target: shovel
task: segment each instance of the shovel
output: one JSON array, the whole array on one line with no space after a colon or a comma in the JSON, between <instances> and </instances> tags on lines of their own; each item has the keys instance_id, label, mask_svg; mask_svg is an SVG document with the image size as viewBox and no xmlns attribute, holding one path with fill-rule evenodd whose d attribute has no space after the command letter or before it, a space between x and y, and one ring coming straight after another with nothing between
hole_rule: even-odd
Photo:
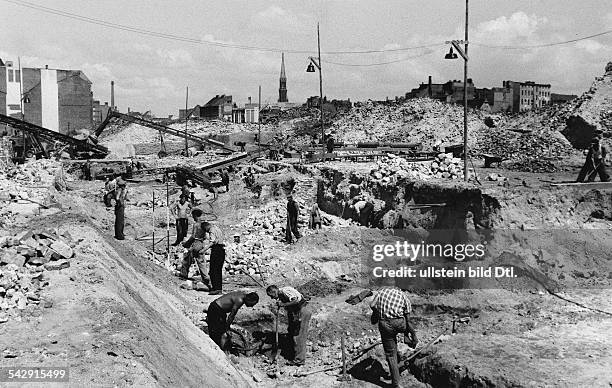
<instances>
[{"instance_id":1,"label":"shovel","mask_svg":"<svg viewBox=\"0 0 612 388\"><path fill-rule=\"evenodd\" d=\"M277 308L276 316L275 329L275 343L271 355L272 362L275 364L277 363L276 359L278 354L279 346L279 314L280 308Z\"/></svg>"}]
</instances>

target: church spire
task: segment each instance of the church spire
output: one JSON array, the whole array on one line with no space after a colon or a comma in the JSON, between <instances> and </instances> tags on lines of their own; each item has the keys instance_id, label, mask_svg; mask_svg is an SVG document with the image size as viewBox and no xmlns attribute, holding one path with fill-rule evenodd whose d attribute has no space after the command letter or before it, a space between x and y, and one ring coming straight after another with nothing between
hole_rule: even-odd
<instances>
[{"instance_id":1,"label":"church spire","mask_svg":"<svg viewBox=\"0 0 612 388\"><path fill-rule=\"evenodd\" d=\"M278 102L288 102L287 95L286 81L287 81L285 70L284 55L284 53L282 53L281 62L281 69L279 83L279 97Z\"/></svg>"}]
</instances>

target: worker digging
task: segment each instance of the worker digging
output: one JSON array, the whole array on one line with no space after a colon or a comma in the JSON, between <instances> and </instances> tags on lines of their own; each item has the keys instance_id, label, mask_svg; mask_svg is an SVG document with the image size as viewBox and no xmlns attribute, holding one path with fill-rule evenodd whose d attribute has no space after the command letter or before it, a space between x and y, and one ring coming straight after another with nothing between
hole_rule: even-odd
<instances>
[{"instance_id":1,"label":"worker digging","mask_svg":"<svg viewBox=\"0 0 612 388\"><path fill-rule=\"evenodd\" d=\"M608 172L612 130L612 66L608 32L601 30L608 13L602 1L493 3L485 11L483 4L417 3L402 7L388 1L366 9L360 2L280 3L205 3L100 6L90 2L58 5L9 0L3 8L4 39L0 65L0 385L135 387L609 387L612 383L612 183ZM400 25L411 25L425 45L397 32ZM440 25L456 35L440 41ZM436 30L427 20L443 20ZM88 31L84 23L106 31Z\"/></svg>"}]
</instances>

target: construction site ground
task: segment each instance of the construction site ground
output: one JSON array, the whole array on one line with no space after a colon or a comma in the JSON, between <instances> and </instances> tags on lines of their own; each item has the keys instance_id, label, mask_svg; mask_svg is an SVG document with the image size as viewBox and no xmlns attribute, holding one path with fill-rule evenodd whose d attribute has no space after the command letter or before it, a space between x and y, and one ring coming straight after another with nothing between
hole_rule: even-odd
<instances>
[{"instance_id":1,"label":"construction site ground","mask_svg":"<svg viewBox=\"0 0 612 388\"><path fill-rule=\"evenodd\" d=\"M254 342L259 338L267 350L273 345L275 303L266 296L264 284L294 285L310 298L309 305L313 312L306 365L299 368L287 365L286 317L281 316L281 352L276 369L270 362L267 351L225 356L206 335L205 311L214 297L205 292L181 288L184 282L173 274L183 249L171 247L167 255L166 246L166 209L160 206L152 218L151 193L155 190L162 205L166 200L166 185L159 181L130 182L130 203L126 211L126 241L117 241L112 237L113 211L101 202L102 182L75 180L68 182L69 191L52 191L61 211L22 219L16 229L57 228L67 231L78 242L71 267L51 273L44 298L51 302L22 312L20 319L0 324L0 365L70 365L71 386L201 386L300 386L387 386L389 381L382 346L377 346L359 358L350 371L352 382L337 381L340 368L303 377L293 376L340 364L340 334L345 333L350 358L380 340L377 328L369 323L369 300L351 306L344 300L367 287L360 259L362 238L383 238L383 231L361 227L329 215L322 231L311 231L302 226L304 237L290 246L281 241L282 234L266 240L264 276L226 275L224 291L246 289L258 291L260 302L253 308L241 308L234 324ZM610 316L558 298L539 287L517 289L433 291L410 294L417 333L422 345L444 333L440 341L423 352L401 376L404 386L609 386L612 382L612 321ZM475 168L485 190L499 200L507 227L539 227L576 225L581 228L610 228L610 219L590 218L565 208L583 199L584 190L571 187L551 187L550 182L573 181L581 162L577 157L552 174L515 172L502 168ZM259 200L235 175L229 193L220 192L216 198L202 190L196 190L206 212L215 216L231 241L233 234L248 238L245 220L256 219L263 209L284 209L286 198L265 193ZM612 293L608 287L565 290L563 297L600 310L612 311ZM316 194L315 177L292 170L305 214ZM368 173L373 164L333 163L333 168ZM459 324L456 334L450 335L453 316L471 316L470 324ZM505 185L485 179L492 172L509 178ZM169 184L170 201L177 199L178 188ZM153 230L158 240L155 255L151 251ZM411 350L401 343L401 351L407 355ZM610 239L602 244L612 249ZM271 234L278 229L270 228L264 233ZM611 275L603 274L609 285Z\"/></svg>"}]
</instances>

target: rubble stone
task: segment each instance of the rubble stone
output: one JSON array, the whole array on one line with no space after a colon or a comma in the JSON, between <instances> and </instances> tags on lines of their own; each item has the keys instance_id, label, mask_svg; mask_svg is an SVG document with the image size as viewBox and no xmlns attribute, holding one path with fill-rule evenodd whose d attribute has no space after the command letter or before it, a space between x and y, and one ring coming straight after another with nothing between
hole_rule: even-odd
<instances>
[{"instance_id":1,"label":"rubble stone","mask_svg":"<svg viewBox=\"0 0 612 388\"><path fill-rule=\"evenodd\" d=\"M51 261L45 264L44 263L44 268L49 271L60 270L70 267L70 263L67 259L63 259L61 260L55 261Z\"/></svg>"}]
</instances>

